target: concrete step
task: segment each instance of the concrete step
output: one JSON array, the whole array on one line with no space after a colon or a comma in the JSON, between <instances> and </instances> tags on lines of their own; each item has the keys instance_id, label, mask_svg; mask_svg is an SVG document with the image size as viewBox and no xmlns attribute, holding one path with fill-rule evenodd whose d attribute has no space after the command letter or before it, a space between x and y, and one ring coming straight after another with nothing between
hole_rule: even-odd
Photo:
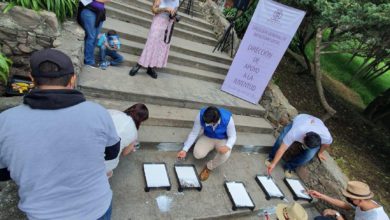
<instances>
[{"instance_id":1,"label":"concrete step","mask_svg":"<svg viewBox=\"0 0 390 220\"><path fill-rule=\"evenodd\" d=\"M115 2L117 3L109 4L106 8L107 11L115 11L116 13L120 13L121 16L124 13L128 15L135 16L149 20L149 23L143 23L143 25L148 25L145 27L150 27L150 26L153 16L152 12L150 10L146 10L140 9L132 5L120 4L122 3ZM211 37L215 37L215 33L213 32L211 27L205 28L200 27L193 24L190 24L185 21L187 20L180 20L179 22L175 23L175 29L181 29L197 33L206 36ZM130 17L128 18L132 18L134 17Z\"/></svg>"},{"instance_id":2,"label":"concrete step","mask_svg":"<svg viewBox=\"0 0 390 220\"><path fill-rule=\"evenodd\" d=\"M167 67L162 70L165 73L189 78L196 79L204 81L218 83L218 84L222 84L225 78L225 76L221 74L202 70L200 70L196 68L185 66L183 66L179 64L175 64L168 62ZM122 53L123 57L124 57L124 61L123 65L127 66L128 68L127 72L138 62L139 56L129 54L125 53ZM141 72L144 70L140 70Z\"/></svg>"},{"instance_id":3,"label":"concrete step","mask_svg":"<svg viewBox=\"0 0 390 220\"><path fill-rule=\"evenodd\" d=\"M145 103L149 110L149 119L143 125L186 128L191 129L193 125L195 117L198 115L200 109L181 108L169 106L164 106ZM272 134L274 128L265 119L252 117L241 115L234 114L233 117L235 125L237 132L250 133ZM107 108L111 108L123 111L135 103L135 102L96 98L91 97L91 100L101 104Z\"/></svg>"},{"instance_id":4,"label":"concrete step","mask_svg":"<svg viewBox=\"0 0 390 220\"><path fill-rule=\"evenodd\" d=\"M146 3L144 4L140 3L136 3L139 1L134 1L130 4L128 3L124 3L120 1L112 1L107 5L114 8L123 10L129 13L133 13L139 16L145 17L145 15L150 16L152 16L151 7L151 2L150 5ZM180 23L190 24L191 25L208 30L212 30L213 26L203 19L191 16L184 13L180 13L181 18ZM144 5L147 4L147 7L141 7L138 5ZM138 9L139 10L134 10L134 9Z\"/></svg>"},{"instance_id":5,"label":"concrete step","mask_svg":"<svg viewBox=\"0 0 390 220\"><path fill-rule=\"evenodd\" d=\"M193 41L210 45L214 45L218 42L217 41L214 34L210 32L206 33L202 32L195 28L193 28L195 26L187 26L192 28L190 30L183 29L175 26L174 35L180 37L187 39L193 40ZM107 6L107 16L120 20L132 23L146 28L150 28L151 23L152 19L151 18L147 18L141 17L128 13L124 11Z\"/></svg>"},{"instance_id":6,"label":"concrete step","mask_svg":"<svg viewBox=\"0 0 390 220\"><path fill-rule=\"evenodd\" d=\"M153 79L142 70L133 78L128 75L129 67L110 67L106 70L86 67L82 71L80 75L79 86L83 92L94 97L110 98L162 105L190 108L197 109L207 105L214 105L226 108L237 114L260 117L264 114L264 108L259 105L252 104L230 95L220 90L220 84L193 79L164 73L160 71L157 80Z\"/></svg>"},{"instance_id":7,"label":"concrete step","mask_svg":"<svg viewBox=\"0 0 390 220\"><path fill-rule=\"evenodd\" d=\"M141 142L141 149L121 159L118 167L114 171L114 176L109 180L114 193L113 200L113 211L112 220L134 219L224 219L257 213L262 209L266 208L273 207L280 203L294 202L291 193L283 182L284 175L282 167L278 164L273 173L273 178L287 198L284 200L276 199L266 200L263 192L254 179L257 174L266 174L266 169L264 162L267 154L251 154L234 151L233 152L227 162L211 172L209 180L202 182L202 191L192 190L186 190L182 192L178 193L178 186L173 167L175 163L194 164L199 174L208 161L213 158L213 153L200 160L195 160L190 152L185 161L176 161L176 152L169 152L147 148L143 148ZM152 190L149 192L144 192L145 183L142 168L143 162L164 162L166 164L172 187L170 191L162 190ZM225 181L242 181L256 206L254 211L244 209L232 210L232 204L223 185ZM162 197L170 201L170 203L165 203L167 206L166 212L162 212L158 205L157 198ZM303 201L297 201L307 208L312 208L313 204Z\"/></svg>"},{"instance_id":8,"label":"concrete step","mask_svg":"<svg viewBox=\"0 0 390 220\"><path fill-rule=\"evenodd\" d=\"M170 51L173 51L186 54L187 55L193 56L205 59L223 64L230 65L233 60L227 54L218 52L216 53L212 53L214 46L194 42L186 39L173 36L171 42ZM137 42L143 44L145 43L148 35L149 29L133 24L110 18L106 18L108 19L104 23L103 30L106 31L109 29L113 29L117 31L121 38L129 40L133 42Z\"/></svg>"},{"instance_id":9,"label":"concrete step","mask_svg":"<svg viewBox=\"0 0 390 220\"><path fill-rule=\"evenodd\" d=\"M164 149L180 150L192 129L193 128L177 127L170 127L160 126L146 125L141 127L139 133L139 140L142 144L142 146L157 146L161 143L170 143L167 145L160 145L159 148ZM270 134L266 134L245 132L237 132L237 140L235 146L237 149L241 147L245 147L252 148L258 152L269 152L275 141L274 135Z\"/></svg>"},{"instance_id":10,"label":"concrete step","mask_svg":"<svg viewBox=\"0 0 390 220\"><path fill-rule=\"evenodd\" d=\"M152 5L153 1L151 0L118 0L121 2L127 4L131 4L136 6L145 10L151 10ZM194 16L185 14L185 10L187 1L181 7L178 11L182 13L180 14L184 14L192 18L197 19L203 19L204 15L200 12L201 10L201 8L197 2L195 1L193 13L193 15Z\"/></svg>"},{"instance_id":11,"label":"concrete step","mask_svg":"<svg viewBox=\"0 0 390 220\"><path fill-rule=\"evenodd\" d=\"M227 65L193 56L180 53L181 52L169 51L169 62L183 66L194 67L198 69L218 73L224 75L228 72L229 66ZM121 52L127 53L139 56L141 55L144 48L144 44L143 44L122 39L121 44Z\"/></svg>"}]
</instances>

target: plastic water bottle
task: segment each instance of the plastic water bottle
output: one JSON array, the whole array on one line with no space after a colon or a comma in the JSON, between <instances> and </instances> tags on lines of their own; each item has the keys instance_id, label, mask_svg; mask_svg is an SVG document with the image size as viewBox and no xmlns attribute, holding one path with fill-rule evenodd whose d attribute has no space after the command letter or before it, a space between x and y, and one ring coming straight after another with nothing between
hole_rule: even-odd
<instances>
[{"instance_id":1,"label":"plastic water bottle","mask_svg":"<svg viewBox=\"0 0 390 220\"><path fill-rule=\"evenodd\" d=\"M265 207L267 208L260 209L258 213L257 212L257 216L259 216L259 219L262 220L269 220L271 219L270 216L275 214L276 212L276 208L274 207Z\"/></svg>"}]
</instances>

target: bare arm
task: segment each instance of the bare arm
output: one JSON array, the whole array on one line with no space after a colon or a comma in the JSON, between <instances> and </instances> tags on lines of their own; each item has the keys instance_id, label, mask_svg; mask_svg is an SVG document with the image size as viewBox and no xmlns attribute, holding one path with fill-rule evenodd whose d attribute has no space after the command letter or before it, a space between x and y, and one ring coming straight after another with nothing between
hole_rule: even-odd
<instances>
[{"instance_id":1,"label":"bare arm","mask_svg":"<svg viewBox=\"0 0 390 220\"><path fill-rule=\"evenodd\" d=\"M112 0L96 0L97 2L104 3L110 2Z\"/></svg>"},{"instance_id":2,"label":"bare arm","mask_svg":"<svg viewBox=\"0 0 390 220\"><path fill-rule=\"evenodd\" d=\"M349 210L353 208L347 203L341 200L333 198L324 194L318 192L314 190L309 190L308 193L315 198L320 199L328 203L343 209Z\"/></svg>"},{"instance_id":3,"label":"bare arm","mask_svg":"<svg viewBox=\"0 0 390 220\"><path fill-rule=\"evenodd\" d=\"M326 160L326 156L322 153L330 147L330 144L322 144L318 153L318 156L320 160Z\"/></svg>"},{"instance_id":4,"label":"bare arm","mask_svg":"<svg viewBox=\"0 0 390 220\"><path fill-rule=\"evenodd\" d=\"M169 13L173 15L175 13L175 9L173 8L159 8L160 2L160 0L155 0L152 6L152 10L153 14L157 14L165 12Z\"/></svg>"},{"instance_id":5,"label":"bare arm","mask_svg":"<svg viewBox=\"0 0 390 220\"><path fill-rule=\"evenodd\" d=\"M269 165L267 169L268 175L270 175L275 167L282 157L284 153L285 153L288 148L288 145L287 145L283 143L282 143L280 147L276 153L276 154L270 165Z\"/></svg>"}]
</instances>

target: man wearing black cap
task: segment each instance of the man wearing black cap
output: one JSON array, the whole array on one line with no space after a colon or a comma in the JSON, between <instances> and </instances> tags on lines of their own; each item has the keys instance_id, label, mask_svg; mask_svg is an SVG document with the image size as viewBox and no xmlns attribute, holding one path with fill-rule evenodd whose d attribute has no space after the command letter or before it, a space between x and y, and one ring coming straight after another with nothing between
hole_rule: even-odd
<instances>
[{"instance_id":1,"label":"man wearing black cap","mask_svg":"<svg viewBox=\"0 0 390 220\"><path fill-rule=\"evenodd\" d=\"M289 161L284 164L285 174L286 177L292 177L292 172L298 167L307 163L317 154L322 161L326 159L323 153L330 145L333 140L331 135L328 129L320 119L311 115L305 114L299 114L294 118L293 122L283 128L272 149L271 152L265 162L269 176L276 165L290 146L295 142L301 143L303 148L302 152L295 156Z\"/></svg>"},{"instance_id":2,"label":"man wearing black cap","mask_svg":"<svg viewBox=\"0 0 390 220\"><path fill-rule=\"evenodd\" d=\"M110 116L104 108L86 100L81 92L74 90L76 79L71 59L60 51L48 49L33 53L30 62L32 79L37 88L25 96L23 103L0 114L0 180L11 178L18 184L20 197L19 208L26 213L29 219L110 219L112 194L105 171L104 160L109 160L115 158L119 151L119 139Z\"/></svg>"}]
</instances>

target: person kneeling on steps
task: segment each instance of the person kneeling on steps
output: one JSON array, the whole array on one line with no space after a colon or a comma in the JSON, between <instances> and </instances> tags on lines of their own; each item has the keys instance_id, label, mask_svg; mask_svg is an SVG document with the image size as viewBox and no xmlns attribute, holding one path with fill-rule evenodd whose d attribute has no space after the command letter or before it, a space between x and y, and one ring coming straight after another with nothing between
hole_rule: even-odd
<instances>
[{"instance_id":1,"label":"person kneeling on steps","mask_svg":"<svg viewBox=\"0 0 390 220\"><path fill-rule=\"evenodd\" d=\"M236 131L232 115L232 113L225 109L212 106L201 109L200 112L195 119L193 128L186 141L182 150L178 152L177 156L179 159L183 159L187 156L187 151L191 148L202 129L203 133L198 140L195 145L193 153L196 159L201 159L207 156L210 151L216 149L217 153L215 157L208 162L200 174L200 180L203 181L207 180L211 171L227 161L231 153L231 151L236 140Z\"/></svg>"}]
</instances>

